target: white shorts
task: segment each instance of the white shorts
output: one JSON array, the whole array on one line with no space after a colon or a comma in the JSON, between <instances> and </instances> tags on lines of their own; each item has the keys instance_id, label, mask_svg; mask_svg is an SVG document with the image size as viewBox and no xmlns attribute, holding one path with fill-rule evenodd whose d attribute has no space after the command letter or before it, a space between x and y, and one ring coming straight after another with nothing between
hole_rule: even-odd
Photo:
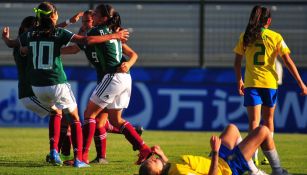
<instances>
[{"instance_id":1,"label":"white shorts","mask_svg":"<svg viewBox=\"0 0 307 175\"><path fill-rule=\"evenodd\" d=\"M39 116L39 117L44 118L49 114L50 110L50 108L49 107L42 104L37 98L38 97L33 96L31 97L27 97L20 99L20 100L27 109L30 110Z\"/></svg>"},{"instance_id":2,"label":"white shorts","mask_svg":"<svg viewBox=\"0 0 307 175\"><path fill-rule=\"evenodd\" d=\"M106 108L111 109L121 109L126 108L128 107L131 95L131 88L132 84L131 75L126 73L116 73L114 74L106 74L103 78L102 80L96 87L90 98L91 101L102 108L102 109Z\"/></svg>"},{"instance_id":3,"label":"white shorts","mask_svg":"<svg viewBox=\"0 0 307 175\"><path fill-rule=\"evenodd\" d=\"M51 86L44 86L42 87L32 86L33 91L35 95L41 102L43 104L55 110L59 110L68 109L71 113L77 106L77 104L69 83L62 83L64 84L59 84Z\"/></svg>"}]
</instances>

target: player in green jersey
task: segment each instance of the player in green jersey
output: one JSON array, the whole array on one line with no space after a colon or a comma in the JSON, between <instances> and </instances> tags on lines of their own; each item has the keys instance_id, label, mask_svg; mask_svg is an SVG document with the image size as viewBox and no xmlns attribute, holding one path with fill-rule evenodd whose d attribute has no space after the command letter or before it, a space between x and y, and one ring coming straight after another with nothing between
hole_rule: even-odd
<instances>
[{"instance_id":1,"label":"player in green jersey","mask_svg":"<svg viewBox=\"0 0 307 175\"><path fill-rule=\"evenodd\" d=\"M137 58L137 54L128 46L126 44L122 44L119 40L111 40L101 44L94 44L97 57L104 74L105 74L102 80L97 86L91 96L85 112L85 124L83 128L84 138L84 143L83 160L88 160L88 153L91 142L94 135L96 123L95 119L104 109L108 109L109 120L111 124L120 129L121 133L123 133L128 141L138 150L140 151L139 160L135 163L139 164L147 158L151 153L150 149L136 132L131 124L123 119L122 118L122 110L128 106L131 92L131 77L128 71L135 62ZM95 27L88 32L88 36L103 36L117 31L120 27L120 15L109 5L100 4L96 7L93 18ZM127 62L122 62L122 51L130 58Z\"/></svg>"},{"instance_id":2,"label":"player in green jersey","mask_svg":"<svg viewBox=\"0 0 307 175\"><path fill-rule=\"evenodd\" d=\"M97 155L95 159L89 163L97 163L104 164L108 162L106 159L106 149L107 143L106 145L107 134L106 132L110 133L114 133L121 134L118 128L115 127L107 120L108 116L107 109L104 109L96 118L96 127L94 137L95 146ZM78 44L65 47L61 49L61 54L75 54L82 50L84 51L87 58L91 65L95 68L97 77L97 84L99 84L105 74L102 70L101 66L94 47L90 45L85 45ZM80 29L78 34L85 35L87 31L93 27L93 10L88 10L83 13L82 20L82 25ZM140 136L143 130L141 126L134 126L135 129ZM122 62L127 61L123 57ZM137 148L132 148L135 150Z\"/></svg>"},{"instance_id":3,"label":"player in green jersey","mask_svg":"<svg viewBox=\"0 0 307 175\"><path fill-rule=\"evenodd\" d=\"M49 127L50 145L50 157L53 164L58 165L62 165L62 162L58 154L57 144L59 139L60 127L60 123L62 115L62 109L67 109L70 119L72 130L72 138L74 149L75 158L74 165L76 167L87 167L89 166L82 161L82 131L78 114L77 105L70 86L67 82L65 72L64 72L60 56L60 48L68 43L69 41L90 44L98 43L107 41L111 39L118 39L127 40L128 35L128 31L122 31L111 35L98 37L87 37L74 34L64 29L56 28L55 25L58 19L58 14L56 8L52 3L44 2L39 5L35 10L37 15L37 24L33 29L23 34L19 39L20 42L23 47L20 49L22 54L27 54L28 65L31 78L30 79L33 91L40 101L50 107L51 111ZM15 41L8 38L9 34L8 28L4 30L5 41L9 42L13 42Z\"/></svg>"}]
</instances>

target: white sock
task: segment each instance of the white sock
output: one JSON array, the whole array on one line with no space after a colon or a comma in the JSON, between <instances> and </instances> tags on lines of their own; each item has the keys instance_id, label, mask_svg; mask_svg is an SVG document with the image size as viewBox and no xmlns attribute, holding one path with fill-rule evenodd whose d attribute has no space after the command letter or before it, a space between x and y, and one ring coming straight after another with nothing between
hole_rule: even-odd
<instances>
[{"instance_id":1,"label":"white sock","mask_svg":"<svg viewBox=\"0 0 307 175\"><path fill-rule=\"evenodd\" d=\"M275 132L271 132L271 135L273 139L274 133Z\"/></svg>"},{"instance_id":2,"label":"white sock","mask_svg":"<svg viewBox=\"0 0 307 175\"><path fill-rule=\"evenodd\" d=\"M263 151L264 155L268 158L269 161L273 172L282 172L282 169L280 164L280 160L277 152L276 149L272 149L274 150Z\"/></svg>"},{"instance_id":3,"label":"white sock","mask_svg":"<svg viewBox=\"0 0 307 175\"><path fill-rule=\"evenodd\" d=\"M251 160L247 161L247 162L250 169L250 172L255 173L257 173L259 170L254 163L253 160Z\"/></svg>"}]
</instances>

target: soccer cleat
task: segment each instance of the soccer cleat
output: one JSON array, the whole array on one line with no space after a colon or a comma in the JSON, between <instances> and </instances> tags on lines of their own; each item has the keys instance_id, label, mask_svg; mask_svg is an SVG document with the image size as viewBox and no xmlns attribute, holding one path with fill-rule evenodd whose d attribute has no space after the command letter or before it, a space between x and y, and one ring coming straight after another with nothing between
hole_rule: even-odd
<instances>
[{"instance_id":1,"label":"soccer cleat","mask_svg":"<svg viewBox=\"0 0 307 175\"><path fill-rule=\"evenodd\" d=\"M261 161L261 165L270 165L270 164L267 158L265 156L264 159Z\"/></svg>"},{"instance_id":2,"label":"soccer cleat","mask_svg":"<svg viewBox=\"0 0 307 175\"><path fill-rule=\"evenodd\" d=\"M95 159L90 162L90 163L101 164L108 164L109 163L106 159L102 158L100 158L96 157Z\"/></svg>"},{"instance_id":3,"label":"soccer cleat","mask_svg":"<svg viewBox=\"0 0 307 175\"><path fill-rule=\"evenodd\" d=\"M293 175L289 173L288 172L288 171L284 169L281 169L281 173L280 171L275 171L273 170L271 175Z\"/></svg>"},{"instance_id":4,"label":"soccer cleat","mask_svg":"<svg viewBox=\"0 0 307 175\"><path fill-rule=\"evenodd\" d=\"M63 164L63 163L58 153L55 149L54 149L50 151L50 163L54 165L55 166L62 166Z\"/></svg>"},{"instance_id":5,"label":"soccer cleat","mask_svg":"<svg viewBox=\"0 0 307 175\"><path fill-rule=\"evenodd\" d=\"M150 148L146 145L143 145L141 149L140 148L140 153L138 155L139 158L138 159L135 163L136 165L140 165L142 163L146 160L153 155L153 153Z\"/></svg>"},{"instance_id":6,"label":"soccer cleat","mask_svg":"<svg viewBox=\"0 0 307 175\"><path fill-rule=\"evenodd\" d=\"M259 169L258 170L256 173L250 172L249 171L248 175L269 175L263 171Z\"/></svg>"},{"instance_id":7,"label":"soccer cleat","mask_svg":"<svg viewBox=\"0 0 307 175\"><path fill-rule=\"evenodd\" d=\"M75 159L73 166L77 168L83 168L90 167L90 165L86 164L86 163L81 161L77 159Z\"/></svg>"}]
</instances>

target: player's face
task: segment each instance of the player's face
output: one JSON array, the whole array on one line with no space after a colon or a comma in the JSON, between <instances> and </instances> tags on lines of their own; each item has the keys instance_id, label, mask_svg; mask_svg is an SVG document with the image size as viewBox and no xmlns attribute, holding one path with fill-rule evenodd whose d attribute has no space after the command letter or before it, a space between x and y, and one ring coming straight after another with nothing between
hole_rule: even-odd
<instances>
[{"instance_id":1,"label":"player's face","mask_svg":"<svg viewBox=\"0 0 307 175\"><path fill-rule=\"evenodd\" d=\"M148 167L152 170L156 172L158 174L162 171L163 167L163 163L161 159L154 156L150 157L147 161L146 159Z\"/></svg>"},{"instance_id":2,"label":"player's face","mask_svg":"<svg viewBox=\"0 0 307 175\"><path fill-rule=\"evenodd\" d=\"M82 27L83 27L87 30L92 28L93 26L93 19L92 15L88 14L89 15L84 15L82 18Z\"/></svg>"},{"instance_id":3,"label":"player's face","mask_svg":"<svg viewBox=\"0 0 307 175\"><path fill-rule=\"evenodd\" d=\"M56 25L58 18L58 14L56 10L53 14L52 12L51 18L53 22L54 25Z\"/></svg>"},{"instance_id":4,"label":"player's face","mask_svg":"<svg viewBox=\"0 0 307 175\"><path fill-rule=\"evenodd\" d=\"M96 8L93 15L93 25L96 26L102 24L103 20L102 22L102 17L100 13Z\"/></svg>"}]
</instances>

